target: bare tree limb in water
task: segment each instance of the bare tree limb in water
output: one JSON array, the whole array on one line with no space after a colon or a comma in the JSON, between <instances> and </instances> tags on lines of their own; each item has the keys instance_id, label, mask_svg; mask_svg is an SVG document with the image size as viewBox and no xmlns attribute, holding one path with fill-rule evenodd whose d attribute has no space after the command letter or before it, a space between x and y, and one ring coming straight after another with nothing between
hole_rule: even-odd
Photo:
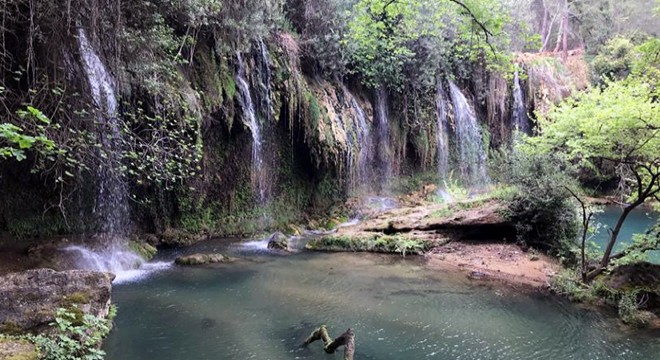
<instances>
[{"instance_id":1,"label":"bare tree limb in water","mask_svg":"<svg viewBox=\"0 0 660 360\"><path fill-rule=\"evenodd\" d=\"M345 346L344 353L344 360L354 360L354 347L355 349L354 333L351 328L347 329L343 334L334 339L331 338L325 325L321 325L320 327L312 332L308 338L304 341L303 346L306 346L315 341L322 340L324 344L324 351L329 354L334 353L340 346Z\"/></svg>"}]
</instances>

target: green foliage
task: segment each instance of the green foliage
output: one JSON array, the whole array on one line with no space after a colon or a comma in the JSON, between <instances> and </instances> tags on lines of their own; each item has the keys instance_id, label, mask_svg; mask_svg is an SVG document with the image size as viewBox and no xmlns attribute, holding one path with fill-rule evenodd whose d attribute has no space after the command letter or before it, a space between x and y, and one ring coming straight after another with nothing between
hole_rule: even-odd
<instances>
[{"instance_id":1,"label":"green foliage","mask_svg":"<svg viewBox=\"0 0 660 360\"><path fill-rule=\"evenodd\" d=\"M406 1L364 0L356 3L352 11L354 15L349 24L346 44L349 48L351 70L361 76L365 84L373 88L383 85L400 92L406 83L418 88L434 84L435 76L442 70L449 70L453 64L485 58L491 63L502 55L499 50L506 46L506 41L502 34L503 25L507 19L506 10L499 1L468 1L464 2L424 0Z\"/></svg>"},{"instance_id":2,"label":"green foliage","mask_svg":"<svg viewBox=\"0 0 660 360\"><path fill-rule=\"evenodd\" d=\"M81 319L77 319L76 312L69 309L61 308L57 309L55 322L50 324L53 328L54 332L53 336L41 335L33 336L29 339L36 344L43 356L43 360L76 360L80 359L89 360L102 360L105 354L100 348L102 340L111 331L111 322L116 312L115 308L111 306L111 313L107 319L101 319L89 314L84 314Z\"/></svg>"},{"instance_id":3,"label":"green foliage","mask_svg":"<svg viewBox=\"0 0 660 360\"><path fill-rule=\"evenodd\" d=\"M516 225L518 241L559 256L570 262L574 261L571 250L575 247L575 241L578 230L575 207L571 200L571 196L566 187L576 188L574 182L567 174L567 164L551 155L543 155L514 152L510 154L503 154L498 160L498 172L499 180L511 186L515 186L517 191L509 202L506 216Z\"/></svg>"},{"instance_id":4,"label":"green foliage","mask_svg":"<svg viewBox=\"0 0 660 360\"><path fill-rule=\"evenodd\" d=\"M618 80L624 79L630 74L634 57L634 45L630 39L622 37L617 37L610 40L593 60L592 64L594 71L594 77L600 81L603 79Z\"/></svg>"},{"instance_id":5,"label":"green foliage","mask_svg":"<svg viewBox=\"0 0 660 360\"><path fill-rule=\"evenodd\" d=\"M550 285L552 290L556 293L565 296L570 300L576 302L593 302L597 299L592 290L588 285L583 284L577 272L569 269L565 269L553 277Z\"/></svg>"},{"instance_id":6,"label":"green foliage","mask_svg":"<svg viewBox=\"0 0 660 360\"><path fill-rule=\"evenodd\" d=\"M652 176L641 167L648 166L652 171L655 166L660 148L660 137L657 130L660 126L660 105L654 100L659 90L641 81L636 80L621 82L609 82L606 88L580 93L551 110L546 117L539 119L540 136L529 139L519 147L523 151L540 154L554 154L585 169L597 172L604 171L599 166L602 161L614 163L627 185L637 189L635 173L641 176L641 187L651 186L655 188L658 184L651 184Z\"/></svg>"},{"instance_id":7,"label":"green foliage","mask_svg":"<svg viewBox=\"0 0 660 360\"><path fill-rule=\"evenodd\" d=\"M23 127L10 123L0 123L0 159L6 159L11 158L20 161L26 158L26 151L32 150L42 155L50 155L55 149L55 142L46 136L46 127L51 123L50 119L39 110L33 107L28 105L25 109L17 111L17 116L24 123Z\"/></svg>"}]
</instances>

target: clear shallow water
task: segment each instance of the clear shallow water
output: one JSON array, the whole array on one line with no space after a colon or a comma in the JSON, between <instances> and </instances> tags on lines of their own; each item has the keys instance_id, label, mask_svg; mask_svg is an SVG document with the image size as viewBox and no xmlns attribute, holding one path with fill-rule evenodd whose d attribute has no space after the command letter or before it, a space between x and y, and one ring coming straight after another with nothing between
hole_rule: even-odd
<instances>
[{"instance_id":1,"label":"clear shallow water","mask_svg":"<svg viewBox=\"0 0 660 360\"><path fill-rule=\"evenodd\" d=\"M317 342L304 350L297 347L311 331L320 324L327 324L333 337L350 327L356 329L356 360L446 359L657 359L660 352L660 338L653 334L629 332L619 326L615 319L595 312L578 308L557 298L493 289L471 282L464 277L425 268L418 259L361 254L344 254L304 253L288 256L232 246L228 251L245 259L236 263L204 268L170 267L139 282L116 285L113 290L113 301L120 307L115 328L105 343L108 359L177 359L270 359L274 360L307 359L342 359L342 354L326 355ZM210 241L186 252L226 250L222 241ZM161 254L165 261L173 258L176 253Z\"/></svg>"},{"instance_id":2,"label":"clear shallow water","mask_svg":"<svg viewBox=\"0 0 660 360\"><path fill-rule=\"evenodd\" d=\"M614 254L620 251L632 242L632 238L634 234L643 234L653 226L658 221L658 213L645 209L637 209L632 211L628 216L623 226L614 249ZM617 206L606 206L604 211L595 215L593 219L601 224L599 231L595 234L591 240L593 241L604 250L609 240L608 228L613 228L622 212L621 208ZM655 263L660 263L660 251L653 251L648 253L651 261ZM660 355L657 356L660 360Z\"/></svg>"}]
</instances>

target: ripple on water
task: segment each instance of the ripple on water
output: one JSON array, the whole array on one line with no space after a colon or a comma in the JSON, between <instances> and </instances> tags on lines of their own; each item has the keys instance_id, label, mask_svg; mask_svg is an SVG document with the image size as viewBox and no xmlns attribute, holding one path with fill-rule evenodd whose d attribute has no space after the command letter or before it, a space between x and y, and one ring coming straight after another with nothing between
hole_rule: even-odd
<instances>
[{"instance_id":1,"label":"ripple on water","mask_svg":"<svg viewBox=\"0 0 660 360\"><path fill-rule=\"evenodd\" d=\"M329 358L318 345L299 350L298 345L318 325L327 324L332 335L337 335L349 327L355 328L357 342L356 359L400 360L408 359L652 359L660 350L658 339L644 339L634 334L622 333L600 314L580 309L566 302L547 297L522 295L498 296L495 291L474 286L463 277L455 278L448 274L431 273L413 259L400 260L369 254L301 254L292 256L270 257L257 254L259 261L247 261L220 268L173 268L166 273L148 278L138 284L127 284L116 288L112 296L120 309L116 329L106 341L107 359L269 359L276 360Z\"/></svg>"}]
</instances>

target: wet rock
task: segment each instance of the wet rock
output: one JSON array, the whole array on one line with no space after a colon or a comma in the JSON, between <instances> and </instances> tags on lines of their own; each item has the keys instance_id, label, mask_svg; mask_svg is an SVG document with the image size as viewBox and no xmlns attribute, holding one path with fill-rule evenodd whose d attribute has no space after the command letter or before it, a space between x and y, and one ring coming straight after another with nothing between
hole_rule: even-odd
<instances>
[{"instance_id":1,"label":"wet rock","mask_svg":"<svg viewBox=\"0 0 660 360\"><path fill-rule=\"evenodd\" d=\"M642 287L649 289L660 294L660 265L643 262L641 263L623 265L616 268L608 275L606 282L607 286L617 290L629 288Z\"/></svg>"},{"instance_id":2,"label":"wet rock","mask_svg":"<svg viewBox=\"0 0 660 360\"><path fill-rule=\"evenodd\" d=\"M170 228L159 234L158 239L158 245L168 247L183 247L192 245L207 238L205 234L196 234L188 232L183 230Z\"/></svg>"},{"instance_id":3,"label":"wet rock","mask_svg":"<svg viewBox=\"0 0 660 360\"><path fill-rule=\"evenodd\" d=\"M468 278L474 280L484 280L488 278L488 275L485 273L478 271L473 271L468 274Z\"/></svg>"},{"instance_id":4,"label":"wet rock","mask_svg":"<svg viewBox=\"0 0 660 360\"><path fill-rule=\"evenodd\" d=\"M89 314L102 318L107 317L110 308L111 292L111 283L114 278L114 274L82 270L73 270L58 272L51 269L35 269L17 273L13 273L0 277L0 332L17 334L29 331L40 331L46 329L49 323L54 322L57 308L69 308L80 314Z\"/></svg>"},{"instance_id":5,"label":"wet rock","mask_svg":"<svg viewBox=\"0 0 660 360\"><path fill-rule=\"evenodd\" d=\"M39 360L39 354L34 344L33 344L26 340L6 339L0 338L0 359L11 360Z\"/></svg>"},{"instance_id":6,"label":"wet rock","mask_svg":"<svg viewBox=\"0 0 660 360\"><path fill-rule=\"evenodd\" d=\"M274 232L268 239L268 243L267 247L270 249L276 249L288 251L289 250L288 243L288 239L283 233L279 232Z\"/></svg>"},{"instance_id":7,"label":"wet rock","mask_svg":"<svg viewBox=\"0 0 660 360\"><path fill-rule=\"evenodd\" d=\"M175 263L179 265L189 266L209 264L218 263L224 263L233 261L233 259L225 255L219 253L205 254L198 253L190 255L183 256L176 258Z\"/></svg>"},{"instance_id":8,"label":"wet rock","mask_svg":"<svg viewBox=\"0 0 660 360\"><path fill-rule=\"evenodd\" d=\"M141 257L146 261L150 260L157 254L157 250L154 246L147 242L139 240L140 239L136 239L129 242L129 247L133 252L137 254Z\"/></svg>"}]
</instances>

